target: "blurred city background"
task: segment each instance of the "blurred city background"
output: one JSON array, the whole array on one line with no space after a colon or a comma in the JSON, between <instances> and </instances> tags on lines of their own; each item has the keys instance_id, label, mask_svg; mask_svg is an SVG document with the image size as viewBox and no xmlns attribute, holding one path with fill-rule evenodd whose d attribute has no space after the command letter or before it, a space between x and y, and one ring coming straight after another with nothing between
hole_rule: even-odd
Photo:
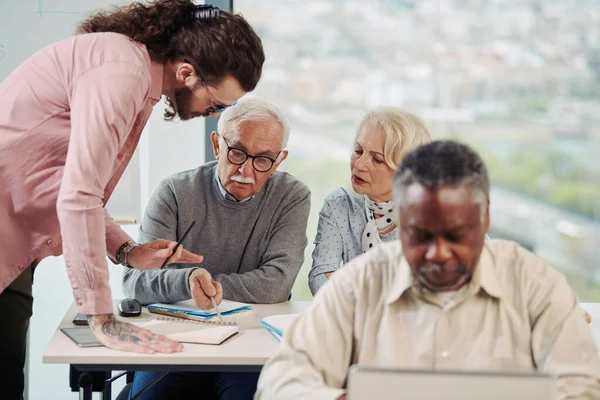
<instances>
[{"instance_id":1,"label":"blurred city background","mask_svg":"<svg viewBox=\"0 0 600 400\"><path fill-rule=\"evenodd\" d=\"M515 239L565 273L582 301L600 302L600 271L597 260L600 255L600 165L598 161L600 145L600 0L371 0L367 1L317 0L235 0L233 9L248 18L263 40L267 56L263 77L256 93L280 105L291 120L290 156L281 167L300 178L312 188L312 206L305 262L294 288L294 300L310 298L307 279L319 211L325 195L338 186L349 186L349 156L356 125L368 108L381 104L405 107L425 119L436 138L448 137L463 141L480 151L487 162L493 184L491 204L492 229L489 236Z\"/></svg>"}]
</instances>

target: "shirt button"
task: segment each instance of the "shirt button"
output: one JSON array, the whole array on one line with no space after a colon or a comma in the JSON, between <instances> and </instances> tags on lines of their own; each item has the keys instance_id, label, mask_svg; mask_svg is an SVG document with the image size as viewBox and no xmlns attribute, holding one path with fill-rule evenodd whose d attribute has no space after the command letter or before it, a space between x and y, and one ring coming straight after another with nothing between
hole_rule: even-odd
<instances>
[{"instance_id":1,"label":"shirt button","mask_svg":"<svg viewBox=\"0 0 600 400\"><path fill-rule=\"evenodd\" d=\"M21 270L21 271L25 269L25 265L24 264L20 264L22 265L19 265L19 270Z\"/></svg>"},{"instance_id":2,"label":"shirt button","mask_svg":"<svg viewBox=\"0 0 600 400\"><path fill-rule=\"evenodd\" d=\"M122 158L123 160L123 154L122 153L118 153L117 158L121 160Z\"/></svg>"},{"instance_id":3,"label":"shirt button","mask_svg":"<svg viewBox=\"0 0 600 400\"><path fill-rule=\"evenodd\" d=\"M46 243L48 244L46 245L50 245L54 242L50 239L49 240L48 239Z\"/></svg>"},{"instance_id":4,"label":"shirt button","mask_svg":"<svg viewBox=\"0 0 600 400\"><path fill-rule=\"evenodd\" d=\"M449 352L447 351L443 351L441 352L441 356L443 359L447 359L449 356Z\"/></svg>"}]
</instances>

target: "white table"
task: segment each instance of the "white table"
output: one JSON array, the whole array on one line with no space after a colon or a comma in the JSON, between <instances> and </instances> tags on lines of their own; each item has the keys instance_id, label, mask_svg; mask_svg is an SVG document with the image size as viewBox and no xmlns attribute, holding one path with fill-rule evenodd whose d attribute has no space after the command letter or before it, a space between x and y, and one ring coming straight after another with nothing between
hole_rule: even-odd
<instances>
[{"instance_id":1,"label":"white table","mask_svg":"<svg viewBox=\"0 0 600 400\"><path fill-rule=\"evenodd\" d=\"M267 316L279 314L299 313L305 310L311 302L295 301L269 305L255 305L252 313L238 316L235 320L239 327L239 333L230 338L220 345L184 344L184 352L172 354L142 354L119 351L101 347L81 348L58 329L47 346L43 356L43 363L58 363L69 364L82 374L79 379L86 374L95 371L105 372L109 378L113 371L193 371L232 372L259 372L266 361L274 352L278 344L277 340L261 325L260 320ZM67 312L58 328L76 326L71 323L77 312L74 303ZM124 321L143 321L157 318L157 314L151 314L144 308L141 316L129 318L117 317ZM103 398L110 399L110 383L103 389ZM84 398L91 398L91 382L87 388Z\"/></svg>"},{"instance_id":2,"label":"white table","mask_svg":"<svg viewBox=\"0 0 600 400\"><path fill-rule=\"evenodd\" d=\"M311 302L287 302L273 305L255 305L255 311L247 315L240 315L235 321L239 324L240 332L220 345L184 344L184 351L176 354L156 354L152 355L132 353L113 350L103 347L81 348L74 344L68 337L58 330L51 339L43 355L43 363L59 363L70 364L78 371L86 373L96 371L106 372L119 371L153 370L166 372L175 371L258 372L277 347L278 343L260 323L261 319L269 315L295 313L299 313L305 310ZM590 326L595 342L600 348L600 303L582 303L581 307L593 317ZM71 322L77 313L75 305L72 305L58 328L75 326ZM118 318L126 321L138 321L147 320L157 317L144 309L142 315L134 318ZM103 391L104 399L110 399L110 384ZM91 389L87 398L91 398Z\"/></svg>"}]
</instances>

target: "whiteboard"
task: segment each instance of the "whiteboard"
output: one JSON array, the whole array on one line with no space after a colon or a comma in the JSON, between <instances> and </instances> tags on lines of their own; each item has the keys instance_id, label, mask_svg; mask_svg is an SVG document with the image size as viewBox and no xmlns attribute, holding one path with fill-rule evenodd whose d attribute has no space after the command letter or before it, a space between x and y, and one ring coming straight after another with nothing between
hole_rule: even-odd
<instances>
[{"instance_id":1,"label":"whiteboard","mask_svg":"<svg viewBox=\"0 0 600 400\"><path fill-rule=\"evenodd\" d=\"M116 0L0 0L0 80L4 80L17 66L31 55L42 48L56 41L72 36L80 22L93 11L104 9L129 2ZM120 182L117 186L107 206L110 213L116 220L140 220L141 213L140 196L140 174L139 151L136 151Z\"/></svg>"}]
</instances>

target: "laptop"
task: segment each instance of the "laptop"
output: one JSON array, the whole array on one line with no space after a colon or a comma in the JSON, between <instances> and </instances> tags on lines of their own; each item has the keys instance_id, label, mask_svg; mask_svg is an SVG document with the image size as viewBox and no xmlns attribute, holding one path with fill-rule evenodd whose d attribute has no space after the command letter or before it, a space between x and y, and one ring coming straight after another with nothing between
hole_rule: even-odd
<instances>
[{"instance_id":1,"label":"laptop","mask_svg":"<svg viewBox=\"0 0 600 400\"><path fill-rule=\"evenodd\" d=\"M394 399L411 400L514 400L556 400L556 379L552 375L534 372L526 372L522 373L512 372L454 371L412 370L390 369L352 365L349 371L347 390L348 400L390 400Z\"/></svg>"}]
</instances>

